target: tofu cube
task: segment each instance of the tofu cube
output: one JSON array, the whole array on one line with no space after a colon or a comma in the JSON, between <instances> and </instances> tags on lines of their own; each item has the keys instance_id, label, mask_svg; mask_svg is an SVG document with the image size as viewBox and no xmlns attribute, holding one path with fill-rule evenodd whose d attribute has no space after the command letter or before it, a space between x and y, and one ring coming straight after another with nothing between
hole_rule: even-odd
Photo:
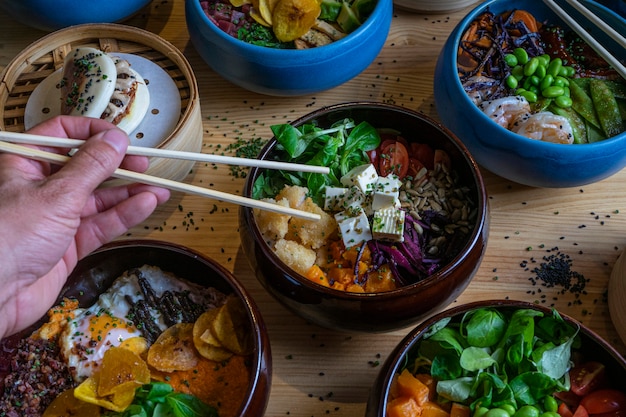
<instances>
[{"instance_id":1,"label":"tofu cube","mask_svg":"<svg viewBox=\"0 0 626 417\"><path fill-rule=\"evenodd\" d=\"M394 175L390 175L386 177L379 177L374 188L373 194L372 205L373 210L379 210L391 207L399 208L400 204L399 199L399 193L401 185L402 184L398 177Z\"/></svg>"},{"instance_id":2,"label":"tofu cube","mask_svg":"<svg viewBox=\"0 0 626 417\"><path fill-rule=\"evenodd\" d=\"M344 196L349 192L348 188L325 186L325 196L324 209L328 211L336 211L343 210Z\"/></svg>"},{"instance_id":3,"label":"tofu cube","mask_svg":"<svg viewBox=\"0 0 626 417\"><path fill-rule=\"evenodd\" d=\"M361 211L359 215L355 216L350 216L349 213L344 211L336 214L335 216L345 247L349 248L353 246L372 239L372 234L367 216Z\"/></svg>"},{"instance_id":4,"label":"tofu cube","mask_svg":"<svg viewBox=\"0 0 626 417\"><path fill-rule=\"evenodd\" d=\"M385 208L374 213L372 224L372 234L374 239L398 242L404 242L405 211L394 208Z\"/></svg>"},{"instance_id":5,"label":"tofu cube","mask_svg":"<svg viewBox=\"0 0 626 417\"><path fill-rule=\"evenodd\" d=\"M345 187L356 186L365 194L371 193L378 179L378 174L373 164L368 164L364 165L361 165L354 168L341 178L340 181Z\"/></svg>"}]
</instances>

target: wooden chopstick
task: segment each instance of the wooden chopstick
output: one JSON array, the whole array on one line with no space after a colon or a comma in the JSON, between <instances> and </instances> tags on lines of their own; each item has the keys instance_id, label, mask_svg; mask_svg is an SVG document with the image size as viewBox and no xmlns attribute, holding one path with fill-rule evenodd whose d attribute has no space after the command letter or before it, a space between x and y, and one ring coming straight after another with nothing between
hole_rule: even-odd
<instances>
[{"instance_id":1,"label":"wooden chopstick","mask_svg":"<svg viewBox=\"0 0 626 417\"><path fill-rule=\"evenodd\" d=\"M182 183L171 180L117 168L111 176L124 180L163 187L168 189L211 198L233 203L247 207L260 209L310 220L321 220L319 214L304 211L282 206L264 201L253 199ZM69 161L71 157L67 156L43 151L35 148L27 147L6 142L0 141L0 151L18 155L40 161L47 162L59 165L63 165Z\"/></svg>"},{"instance_id":2,"label":"wooden chopstick","mask_svg":"<svg viewBox=\"0 0 626 417\"><path fill-rule=\"evenodd\" d=\"M327 167L290 163L275 161L246 158L224 156L182 151L168 150L134 146L129 146L127 150L127 155L135 155L199 161L200 162L221 163L225 164L265 168L280 170L328 174L331 170ZM24 133L0 131L0 139L9 142L44 146L73 148L77 148L84 144L84 140L53 137Z\"/></svg>"},{"instance_id":3,"label":"wooden chopstick","mask_svg":"<svg viewBox=\"0 0 626 417\"><path fill-rule=\"evenodd\" d=\"M549 7L573 30L593 49L603 58L626 80L626 67L607 50L575 20L571 17L553 0L542 0ZM582 12L587 18L594 13L585 8L588 13Z\"/></svg>"}]
</instances>

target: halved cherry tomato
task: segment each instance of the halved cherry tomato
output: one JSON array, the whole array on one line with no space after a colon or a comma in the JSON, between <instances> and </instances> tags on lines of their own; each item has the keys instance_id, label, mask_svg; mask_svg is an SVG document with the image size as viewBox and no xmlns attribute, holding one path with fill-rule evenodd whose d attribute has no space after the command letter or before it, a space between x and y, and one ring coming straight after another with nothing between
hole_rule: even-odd
<instances>
[{"instance_id":1,"label":"halved cherry tomato","mask_svg":"<svg viewBox=\"0 0 626 417\"><path fill-rule=\"evenodd\" d=\"M566 403L564 402L563 402L559 404L557 412L561 417L573 417L573 413Z\"/></svg>"},{"instance_id":2,"label":"halved cherry tomato","mask_svg":"<svg viewBox=\"0 0 626 417\"><path fill-rule=\"evenodd\" d=\"M577 395L571 391L558 391L554 393L555 397L562 402L567 405L570 410L575 410L579 404L582 397Z\"/></svg>"},{"instance_id":3,"label":"halved cherry tomato","mask_svg":"<svg viewBox=\"0 0 626 417\"><path fill-rule=\"evenodd\" d=\"M582 398L581 403L587 410L591 414L598 414L609 413L621 410L626 410L626 396L622 391L614 389L599 389L588 394Z\"/></svg>"},{"instance_id":4,"label":"halved cherry tomato","mask_svg":"<svg viewBox=\"0 0 626 417\"><path fill-rule=\"evenodd\" d=\"M412 142L409 146L410 156L419 160L428 170L432 170L434 167L434 151L428 144L422 143Z\"/></svg>"},{"instance_id":5,"label":"halved cherry tomato","mask_svg":"<svg viewBox=\"0 0 626 417\"><path fill-rule=\"evenodd\" d=\"M606 382L606 370L604 364L593 361L589 361L575 366L570 372L571 391L577 395L584 396L597 389L603 387Z\"/></svg>"},{"instance_id":6,"label":"halved cherry tomato","mask_svg":"<svg viewBox=\"0 0 626 417\"><path fill-rule=\"evenodd\" d=\"M421 170L426 168L422 162L418 159L410 156L409 161L409 167L407 172L407 176L412 176L414 179Z\"/></svg>"},{"instance_id":7,"label":"halved cherry tomato","mask_svg":"<svg viewBox=\"0 0 626 417\"><path fill-rule=\"evenodd\" d=\"M573 417L589 417L589 414L585 407L581 405L579 405L576 409L573 415Z\"/></svg>"},{"instance_id":8,"label":"halved cherry tomato","mask_svg":"<svg viewBox=\"0 0 626 417\"><path fill-rule=\"evenodd\" d=\"M395 174L401 179L406 176L409 166L409 158L407 149L399 140L394 142L390 142L383 145L379 156L379 175L384 176L391 174Z\"/></svg>"},{"instance_id":9,"label":"halved cherry tomato","mask_svg":"<svg viewBox=\"0 0 626 417\"><path fill-rule=\"evenodd\" d=\"M394 133L380 133L381 141L380 147L382 148L389 143L398 141L400 142L408 149L409 145L408 141L402 136L399 135Z\"/></svg>"}]
</instances>

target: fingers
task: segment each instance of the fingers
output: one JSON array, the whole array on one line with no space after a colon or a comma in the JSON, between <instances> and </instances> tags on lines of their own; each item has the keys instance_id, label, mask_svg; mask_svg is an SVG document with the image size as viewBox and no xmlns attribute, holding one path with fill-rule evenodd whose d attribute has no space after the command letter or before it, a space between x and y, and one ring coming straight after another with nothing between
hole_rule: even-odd
<instances>
[{"instance_id":1,"label":"fingers","mask_svg":"<svg viewBox=\"0 0 626 417\"><path fill-rule=\"evenodd\" d=\"M81 259L97 248L106 243L123 234L129 229L145 220L155 209L159 203L159 198L157 194L146 191L131 196L118 203L109 209L94 215L84 218L80 227L76 235L76 246L78 259Z\"/></svg>"}]
</instances>

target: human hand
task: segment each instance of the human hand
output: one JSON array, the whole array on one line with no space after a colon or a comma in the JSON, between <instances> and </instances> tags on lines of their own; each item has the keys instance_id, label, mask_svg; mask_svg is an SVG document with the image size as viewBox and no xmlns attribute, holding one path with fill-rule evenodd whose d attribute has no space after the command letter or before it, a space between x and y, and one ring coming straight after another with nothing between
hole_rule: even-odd
<instances>
[{"instance_id":1,"label":"human hand","mask_svg":"<svg viewBox=\"0 0 626 417\"><path fill-rule=\"evenodd\" d=\"M79 260L147 218L157 206L169 199L169 191L158 187L138 184L98 188L118 167L143 172L148 168L148 158L125 155L129 141L126 134L105 120L60 116L47 121L31 129L29 133L88 140L63 168L9 154L0 154L0 291L0 338L24 329L38 320L52 306L67 278ZM68 152L60 149L42 148L51 152Z\"/></svg>"}]
</instances>

